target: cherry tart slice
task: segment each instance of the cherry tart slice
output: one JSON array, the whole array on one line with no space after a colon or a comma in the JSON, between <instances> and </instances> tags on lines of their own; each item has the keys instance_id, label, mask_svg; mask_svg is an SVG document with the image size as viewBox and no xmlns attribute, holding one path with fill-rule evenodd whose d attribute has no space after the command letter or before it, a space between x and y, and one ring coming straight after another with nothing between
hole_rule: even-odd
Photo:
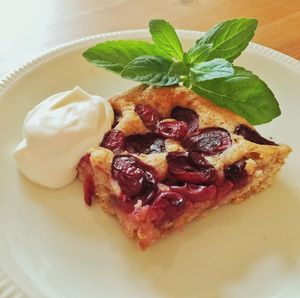
<instances>
[{"instance_id":1,"label":"cherry tart slice","mask_svg":"<svg viewBox=\"0 0 300 298\"><path fill-rule=\"evenodd\" d=\"M78 174L83 184L85 203L89 205L98 201L105 211L117 217L129 238L136 240L140 248L145 249L170 232L181 228L187 223L206 214L210 210L230 202L240 202L263 190L271 184L275 175L281 167L291 150L289 146L276 143L261 136L246 120L226 109L221 108L183 87L168 87L160 88L141 85L109 100L117 116L113 129L106 134L99 147L90 149L78 164Z\"/></svg>"}]
</instances>

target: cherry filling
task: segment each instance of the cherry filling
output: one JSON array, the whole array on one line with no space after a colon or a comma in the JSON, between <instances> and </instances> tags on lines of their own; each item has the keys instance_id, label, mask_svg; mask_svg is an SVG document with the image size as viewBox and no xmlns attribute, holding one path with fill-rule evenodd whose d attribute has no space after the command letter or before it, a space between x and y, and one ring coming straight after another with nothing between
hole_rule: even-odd
<instances>
[{"instance_id":1,"label":"cherry filling","mask_svg":"<svg viewBox=\"0 0 300 298\"><path fill-rule=\"evenodd\" d=\"M182 121L165 121L159 123L157 129L158 133L165 138L168 138L178 140L182 140L186 135L188 131L188 125L186 122Z\"/></svg>"},{"instance_id":2,"label":"cherry filling","mask_svg":"<svg viewBox=\"0 0 300 298\"><path fill-rule=\"evenodd\" d=\"M162 118L158 111L157 111L149 105L144 105L140 104L135 107L135 112L138 114L142 121L145 127L151 130L155 130L156 128L156 126L160 119Z\"/></svg>"},{"instance_id":3,"label":"cherry filling","mask_svg":"<svg viewBox=\"0 0 300 298\"><path fill-rule=\"evenodd\" d=\"M124 194L123 193L119 199L117 198L116 197L115 202L119 209L126 213L132 213L134 210L135 209L133 200L128 196Z\"/></svg>"},{"instance_id":4,"label":"cherry filling","mask_svg":"<svg viewBox=\"0 0 300 298\"><path fill-rule=\"evenodd\" d=\"M160 225L167 221L173 220L177 218L184 213L186 206L186 198L181 194L177 192L169 191L163 191L165 192L160 192L156 198L155 199L152 205L152 210L155 212L156 216L154 223L159 226Z\"/></svg>"},{"instance_id":5,"label":"cherry filling","mask_svg":"<svg viewBox=\"0 0 300 298\"><path fill-rule=\"evenodd\" d=\"M199 125L199 118L197 114L192 110L187 108L177 107L176 107L172 110L171 114L171 118L173 118L177 120L186 122L188 125L188 129L189 133L193 133L194 132L198 129Z\"/></svg>"},{"instance_id":6,"label":"cherry filling","mask_svg":"<svg viewBox=\"0 0 300 298\"><path fill-rule=\"evenodd\" d=\"M178 152L170 152L167 156L168 168L170 176L180 181L195 184L207 183L211 183L215 180L216 174L216 170L200 153L196 152L184 152L186 153Z\"/></svg>"},{"instance_id":7,"label":"cherry filling","mask_svg":"<svg viewBox=\"0 0 300 298\"><path fill-rule=\"evenodd\" d=\"M123 149L125 142L125 137L123 133L123 132L112 129L105 134L102 143L99 145L101 146L115 152Z\"/></svg>"},{"instance_id":8,"label":"cherry filling","mask_svg":"<svg viewBox=\"0 0 300 298\"><path fill-rule=\"evenodd\" d=\"M210 156L222 153L231 146L232 142L230 134L227 130L219 127L214 127L199 129L199 117L193 110L179 107L174 108L170 116L176 120L159 121L163 118L156 110L149 105L137 105L135 110L147 128L153 131L144 135L138 134L125 137L122 132L113 129L106 134L100 145L115 152L125 150L132 154L142 154L161 153L166 151L165 144L165 139L173 139L181 141L187 152L167 152L168 173L164 182L166 191L158 190L158 184L154 169L131 155L115 155L112 164L112 175L121 188L122 194L116 201L117 206L126 213L132 213L135 209L135 205L139 200L143 205L150 205L154 224L159 226L168 221L172 221L182 215L188 207L197 202L212 201L213 205L228 194L235 187L242 187L247 181L248 175L246 169L246 160L242 159L224 168L224 179L218 183L216 168L203 156ZM243 136L248 140L261 144L275 145L274 142L266 140L255 131L244 125L239 125L234 132ZM88 169L84 184L85 200L90 206L94 190L92 170L88 157L84 157L83 164ZM115 111L115 126L118 122L120 114Z\"/></svg>"},{"instance_id":9,"label":"cherry filling","mask_svg":"<svg viewBox=\"0 0 300 298\"><path fill-rule=\"evenodd\" d=\"M236 127L234 133L242 136L247 140L254 143L264 145L277 145L275 142L268 140L263 137L256 131L245 125L241 124L240 125Z\"/></svg>"},{"instance_id":10,"label":"cherry filling","mask_svg":"<svg viewBox=\"0 0 300 298\"><path fill-rule=\"evenodd\" d=\"M224 168L224 179L218 182L216 179L216 169L204 158L202 154L196 151L190 151L188 152L171 152L167 154L167 158L169 174L168 178L164 182L169 186L168 190L163 191L158 189L157 180L151 167L145 164L135 157L130 155L120 155L114 157L112 165L112 174L118 183L122 191L122 195L116 199L116 203L119 209L126 213L132 213L135 209L135 205L140 199L142 206L150 205L146 212L150 212L153 224L158 227L181 216L189 206L196 203L210 201L211 203L210 207L217 205L219 201L229 194L234 187L243 187L247 181L248 175L246 171L246 160L242 159Z\"/></svg>"},{"instance_id":11,"label":"cherry filling","mask_svg":"<svg viewBox=\"0 0 300 298\"><path fill-rule=\"evenodd\" d=\"M146 154L159 153L165 152L165 142L163 138L157 134L153 133L148 133L144 135L139 134L126 137L124 149L128 151L130 153L138 153L138 154L142 153Z\"/></svg>"},{"instance_id":12,"label":"cherry filling","mask_svg":"<svg viewBox=\"0 0 300 298\"><path fill-rule=\"evenodd\" d=\"M248 175L248 174L245 167L246 167L246 160L243 158L226 167L224 170L224 174L226 179L232 182L235 186L240 187L244 186L247 181Z\"/></svg>"},{"instance_id":13,"label":"cherry filling","mask_svg":"<svg viewBox=\"0 0 300 298\"><path fill-rule=\"evenodd\" d=\"M149 204L153 199L157 190L157 182L149 166L144 164L136 158L127 154L122 156L115 156L113 160L112 167L112 172L114 179L116 179L122 191L122 193L130 197L130 198L133 203L137 202L137 200L141 200L143 205L145 204Z\"/></svg>"},{"instance_id":14,"label":"cherry filling","mask_svg":"<svg viewBox=\"0 0 300 298\"><path fill-rule=\"evenodd\" d=\"M197 133L186 137L183 144L186 148L194 150L206 155L210 156L222 153L231 146L232 142L230 135L228 131L222 128L216 127L216 128L212 127L210 128L200 129Z\"/></svg>"},{"instance_id":15,"label":"cherry filling","mask_svg":"<svg viewBox=\"0 0 300 298\"><path fill-rule=\"evenodd\" d=\"M222 184L218 185L217 190L216 198L215 200L215 204L216 206L219 200L220 200L229 194L232 189L233 189L235 185L231 181L227 180L224 180Z\"/></svg>"},{"instance_id":16,"label":"cherry filling","mask_svg":"<svg viewBox=\"0 0 300 298\"><path fill-rule=\"evenodd\" d=\"M79 163L83 169L84 177L83 182L84 200L85 202L89 207L92 203L92 199L95 193L95 190L93 178L93 170L90 161L90 154L88 153L82 157Z\"/></svg>"},{"instance_id":17,"label":"cherry filling","mask_svg":"<svg viewBox=\"0 0 300 298\"><path fill-rule=\"evenodd\" d=\"M214 185L207 186L203 185L188 184L186 183L182 186L170 186L170 190L171 190L178 193L183 195L187 198L193 202L198 202L202 201L213 200L216 194L217 190L216 186Z\"/></svg>"}]
</instances>

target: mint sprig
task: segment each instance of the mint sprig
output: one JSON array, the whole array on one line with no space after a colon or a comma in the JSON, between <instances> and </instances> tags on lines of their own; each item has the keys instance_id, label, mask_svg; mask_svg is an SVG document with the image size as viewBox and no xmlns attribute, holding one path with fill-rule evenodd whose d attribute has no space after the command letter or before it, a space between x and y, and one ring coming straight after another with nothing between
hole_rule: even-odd
<instances>
[{"instance_id":1,"label":"mint sprig","mask_svg":"<svg viewBox=\"0 0 300 298\"><path fill-rule=\"evenodd\" d=\"M250 41L254 35L257 25L258 21L256 19L240 18L238 19L228 20L218 24L211 29L201 38L195 44L199 45L213 44L208 59L218 58L222 58L226 59L231 62L242 53L242 52L248 45Z\"/></svg>"},{"instance_id":2,"label":"mint sprig","mask_svg":"<svg viewBox=\"0 0 300 298\"><path fill-rule=\"evenodd\" d=\"M229 76L234 75L234 70L232 64L226 60L221 58L215 58L215 59L207 61L202 63L196 64L191 67L191 72L190 76L193 81L193 77L197 83L204 81L211 80L218 78L228 77Z\"/></svg>"},{"instance_id":3,"label":"mint sprig","mask_svg":"<svg viewBox=\"0 0 300 298\"><path fill-rule=\"evenodd\" d=\"M98 44L90 48L83 53L83 57L88 61L98 66L117 73L121 73L125 66L134 59L138 57L146 55L159 56L165 56L164 52L152 44L144 41L130 40L114 40Z\"/></svg>"},{"instance_id":4,"label":"mint sprig","mask_svg":"<svg viewBox=\"0 0 300 298\"><path fill-rule=\"evenodd\" d=\"M276 101L272 92L262 80L251 72L241 67L234 66L234 74L230 76L225 77L208 81L199 81L198 76L192 77L192 89L198 94L210 99L219 106L227 108L231 110L237 114L241 115L254 125L265 123L270 121L281 113L278 102Z\"/></svg>"},{"instance_id":5,"label":"mint sprig","mask_svg":"<svg viewBox=\"0 0 300 298\"><path fill-rule=\"evenodd\" d=\"M183 57L183 51L182 46L174 28L165 20L160 20L154 19L149 21L149 29L153 40L155 45L159 48L163 50L172 60L178 61L182 61Z\"/></svg>"},{"instance_id":6,"label":"mint sprig","mask_svg":"<svg viewBox=\"0 0 300 298\"><path fill-rule=\"evenodd\" d=\"M175 73L170 75L169 72L172 62L162 57L156 56L139 56L127 64L123 69L120 75L125 78L141 82L146 84L158 86L167 86L174 85L179 83L179 76Z\"/></svg>"},{"instance_id":7,"label":"mint sprig","mask_svg":"<svg viewBox=\"0 0 300 298\"><path fill-rule=\"evenodd\" d=\"M84 52L83 56L90 62L98 66L117 73L125 78L151 85L159 86L182 85L190 88L195 92L211 100L218 105L229 109L242 116L254 125L266 123L280 115L279 105L272 92L264 82L250 71L240 67L232 65L232 61L239 56L248 45L254 35L257 24L257 19L240 18L225 21L216 25L195 43L188 51L184 52L182 46L174 28L166 20L150 20L149 25L150 33L154 44L136 40L115 40L98 44Z\"/></svg>"},{"instance_id":8,"label":"mint sprig","mask_svg":"<svg viewBox=\"0 0 300 298\"><path fill-rule=\"evenodd\" d=\"M188 63L192 64L204 62L204 61L208 60L209 55L211 51L213 45L212 43L208 44L203 44L197 43L189 49L185 57L186 57L185 61Z\"/></svg>"}]
</instances>

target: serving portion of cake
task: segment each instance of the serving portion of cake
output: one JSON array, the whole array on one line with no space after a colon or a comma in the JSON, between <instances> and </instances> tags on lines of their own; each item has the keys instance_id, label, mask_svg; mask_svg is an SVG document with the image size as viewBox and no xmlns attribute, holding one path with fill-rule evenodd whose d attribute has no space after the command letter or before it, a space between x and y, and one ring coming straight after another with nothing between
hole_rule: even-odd
<instances>
[{"instance_id":1,"label":"serving portion of cake","mask_svg":"<svg viewBox=\"0 0 300 298\"><path fill-rule=\"evenodd\" d=\"M143 250L173 230L179 229L192 220L205 215L208 211L226 203L243 201L269 186L291 150L289 146L273 142L262 137L248 121L228 110L220 107L184 87L176 86L158 88L153 86L141 85L109 100L115 112L115 120L112 130L107 133L99 147L90 149L80 162L77 169L80 178L83 183L85 201L89 206L93 202L99 202L105 211L117 217L129 238L135 239Z\"/></svg>"}]
</instances>

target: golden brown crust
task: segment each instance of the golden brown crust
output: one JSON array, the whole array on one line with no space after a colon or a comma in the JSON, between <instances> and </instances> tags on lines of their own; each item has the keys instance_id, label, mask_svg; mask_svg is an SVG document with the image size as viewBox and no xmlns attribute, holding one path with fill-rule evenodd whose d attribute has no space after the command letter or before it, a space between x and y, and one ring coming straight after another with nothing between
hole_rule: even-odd
<instances>
[{"instance_id":1,"label":"golden brown crust","mask_svg":"<svg viewBox=\"0 0 300 298\"><path fill-rule=\"evenodd\" d=\"M166 87L162 88L140 85L120 95L113 97L110 101L114 109L121 113L121 117L115 129L122 131L125 135L142 134L149 132L135 111L135 105L140 104L148 104L157 110L164 118L168 118L173 108L178 106L194 110L199 115L199 124L200 128L211 127L222 127L229 131L233 142L231 147L219 155L211 156L206 158L214 165L218 173L218 177L223 177L225 167L243 158L246 158L246 168L249 178L246 186L232 191L215 204L211 202L201 202L188 207L187 211L177 219L158 230L151 222L151 213L147 211L149 206L137 206L133 214L129 216L121 212L114 206L113 199L121 194L121 189L111 176L111 168L113 153L109 150L101 147L90 150L91 155L90 159L94 174L94 181L96 189L96 194L102 207L108 212L117 216L128 237L136 239L141 247L145 248L174 229L180 228L186 223L198 217L204 216L209 209L214 209L223 204L231 202L239 202L251 197L271 184L275 175L280 169L291 150L289 146L283 144L276 146L260 145L247 141L242 137L233 133L236 126L240 124L244 124L254 129L246 120L230 111L217 106L213 103L197 95L192 91L183 87ZM142 154L138 156L143 162L154 167L160 177L165 177L167 173L166 153L149 154ZM185 150L178 141L166 140L166 152ZM78 170L80 179L84 179L84 173L79 165ZM159 185L162 190L167 186Z\"/></svg>"},{"instance_id":2,"label":"golden brown crust","mask_svg":"<svg viewBox=\"0 0 300 298\"><path fill-rule=\"evenodd\" d=\"M212 102L196 94L191 90L184 87L166 87L160 88L152 86L140 85L120 95L111 98L110 101L114 109L122 113L122 119L116 127L117 130L121 130L127 135L134 133L144 133L148 131L138 116L134 111L135 105L140 104L148 104L160 112L161 115L165 118L169 117L171 112L174 107L178 106L194 110L200 117L200 127L220 126L230 131L232 131L237 124L244 124L254 128L246 120L227 109L219 107ZM127 123L130 122L130 127Z\"/></svg>"}]
</instances>

